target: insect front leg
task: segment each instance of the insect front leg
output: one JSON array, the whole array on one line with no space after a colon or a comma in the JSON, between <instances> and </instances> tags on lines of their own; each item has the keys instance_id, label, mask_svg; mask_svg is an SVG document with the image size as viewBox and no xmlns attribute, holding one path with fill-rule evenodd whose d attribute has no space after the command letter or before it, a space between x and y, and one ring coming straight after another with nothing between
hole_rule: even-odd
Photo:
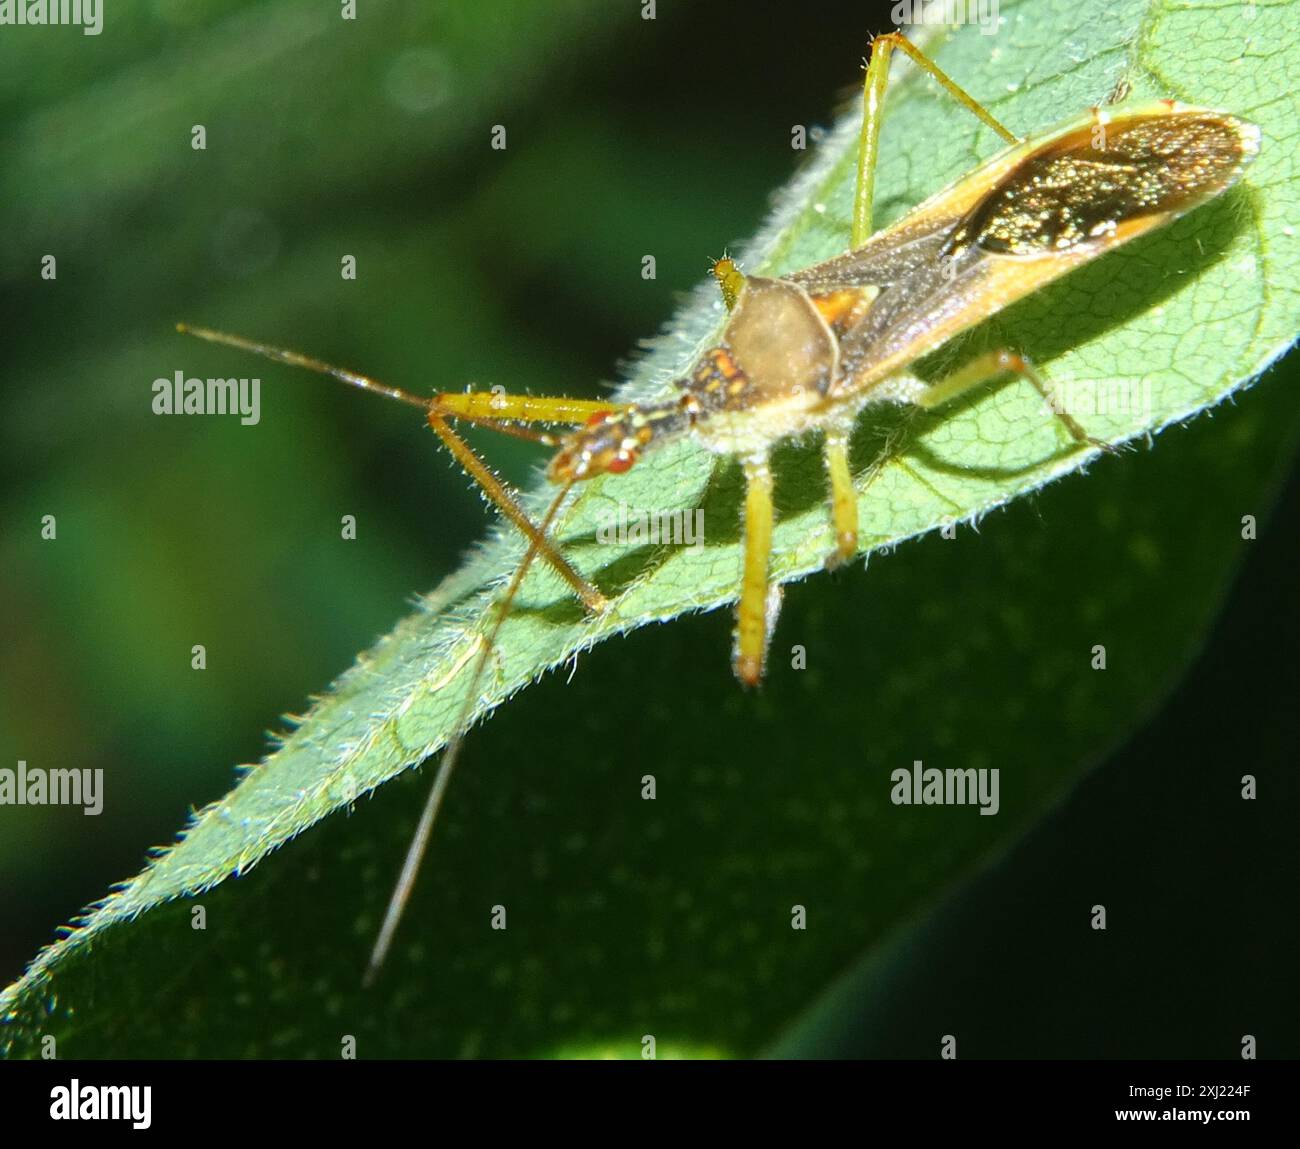
<instances>
[{"instance_id":1,"label":"insect front leg","mask_svg":"<svg viewBox=\"0 0 1300 1149\"><path fill-rule=\"evenodd\" d=\"M1061 422L1076 444L1094 446L1110 452L1115 450L1111 445L1093 437L1067 412L1050 385L1021 354L1005 349L998 349L981 354L948 376L911 396L911 401L924 409L932 409L943 405L971 390L1005 374L1014 374L1031 383L1047 403L1052 413Z\"/></svg>"},{"instance_id":2,"label":"insect front leg","mask_svg":"<svg viewBox=\"0 0 1300 1149\"><path fill-rule=\"evenodd\" d=\"M774 517L773 498L773 479L767 456L761 455L744 459L743 466L747 485L744 515L745 547L742 571L742 589L736 619L734 671L741 684L756 686L762 678L768 637L772 599L769 581L769 565Z\"/></svg>"},{"instance_id":3,"label":"insect front leg","mask_svg":"<svg viewBox=\"0 0 1300 1149\"><path fill-rule=\"evenodd\" d=\"M959 104L967 109L1008 143L1013 144L1021 141L901 33L891 32L874 38L864 83L864 104L855 191L851 247L856 249L871 235L875 171L878 158L879 135L883 116L883 103L893 48L899 47L919 66L929 73Z\"/></svg>"},{"instance_id":4,"label":"insect front leg","mask_svg":"<svg viewBox=\"0 0 1300 1149\"><path fill-rule=\"evenodd\" d=\"M598 614L606 609L608 602L602 593L577 572L541 528L533 522L511 491L489 468L466 441L457 434L438 407L436 399L427 414L429 424L459 464L481 488L487 498L523 533L537 553L569 584L588 610Z\"/></svg>"},{"instance_id":5,"label":"insect front leg","mask_svg":"<svg viewBox=\"0 0 1300 1149\"><path fill-rule=\"evenodd\" d=\"M618 412L624 405L606 401L512 394L499 389L490 391L439 392L433 401L442 414L466 419L491 429L509 434L520 429L512 422L581 425L596 415ZM555 436L544 433L529 432L524 437L555 446Z\"/></svg>"}]
</instances>

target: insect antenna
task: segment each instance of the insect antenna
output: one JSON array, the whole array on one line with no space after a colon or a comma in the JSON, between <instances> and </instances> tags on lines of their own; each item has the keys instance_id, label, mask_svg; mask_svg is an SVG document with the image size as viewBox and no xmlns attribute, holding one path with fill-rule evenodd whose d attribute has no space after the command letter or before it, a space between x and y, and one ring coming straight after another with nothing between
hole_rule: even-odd
<instances>
[{"instance_id":1,"label":"insect antenna","mask_svg":"<svg viewBox=\"0 0 1300 1149\"><path fill-rule=\"evenodd\" d=\"M430 400L348 370L293 351L247 339L243 337L199 326L177 323L176 331L192 335L209 342L226 345L256 354L268 359L331 376L350 385L386 398L418 407L427 411L431 404Z\"/></svg>"},{"instance_id":2,"label":"insect antenna","mask_svg":"<svg viewBox=\"0 0 1300 1149\"><path fill-rule=\"evenodd\" d=\"M410 897L431 837L432 830L452 774L457 763L477 695L478 686L493 651L498 633L509 614L523 580L541 550L539 540L547 535L564 500L576 480L570 479L562 485L539 524L538 536L532 540L497 607L496 616L488 630L482 648L471 675L465 699L449 740L444 750L422 813L391 896L363 978L363 986L368 987L374 982L388 954L397 928Z\"/></svg>"},{"instance_id":3,"label":"insect antenna","mask_svg":"<svg viewBox=\"0 0 1300 1149\"><path fill-rule=\"evenodd\" d=\"M467 421L507 435L549 446L556 446L558 441L554 434L519 425L506 419L488 418L449 406L437 396L425 398L358 373L298 352L205 327L178 323L175 328L179 333L192 335L203 340L249 352L271 360L329 376L369 393L420 408L426 412Z\"/></svg>"}]
</instances>

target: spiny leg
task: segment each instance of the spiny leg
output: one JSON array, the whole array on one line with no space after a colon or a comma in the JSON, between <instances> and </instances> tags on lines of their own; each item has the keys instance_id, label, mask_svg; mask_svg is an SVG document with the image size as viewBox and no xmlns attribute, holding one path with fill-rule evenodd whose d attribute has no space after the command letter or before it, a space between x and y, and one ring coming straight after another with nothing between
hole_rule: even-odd
<instances>
[{"instance_id":1,"label":"spiny leg","mask_svg":"<svg viewBox=\"0 0 1300 1149\"><path fill-rule=\"evenodd\" d=\"M856 555L858 540L858 502L849 467L848 455L849 435L846 429L834 428L826 432L824 453L830 489L832 523L835 533L836 546L830 557L829 564L835 566L848 561Z\"/></svg>"},{"instance_id":2,"label":"spiny leg","mask_svg":"<svg viewBox=\"0 0 1300 1149\"><path fill-rule=\"evenodd\" d=\"M467 442L458 435L435 406L431 405L428 414L429 424L460 465L480 487L488 498L528 539L537 552L570 586L589 610L598 613L604 611L608 605L606 597L573 568L539 526L534 524L509 488L497 478Z\"/></svg>"},{"instance_id":3,"label":"spiny leg","mask_svg":"<svg viewBox=\"0 0 1300 1149\"><path fill-rule=\"evenodd\" d=\"M294 351L207 328L177 324L178 331L332 377L360 389L423 409L430 425L461 466L481 488L487 497L536 547L539 555L570 585L589 610L600 612L608 605L603 595L579 574L531 520L514 495L448 423L448 418L461 418L488 429L552 446L559 442L555 435L516 425L515 421L581 425L593 416L619 410L621 405L597 401L515 395L499 392L445 392L426 399L352 371Z\"/></svg>"},{"instance_id":4,"label":"spiny leg","mask_svg":"<svg viewBox=\"0 0 1300 1149\"><path fill-rule=\"evenodd\" d=\"M627 405L606 401L512 394L499 391L484 392L439 392L433 399L442 414L466 419L494 430L510 433L516 429L508 421L570 425L583 425L594 416L621 412ZM537 432L533 437L538 441L553 445L557 443L556 437Z\"/></svg>"},{"instance_id":5,"label":"spiny leg","mask_svg":"<svg viewBox=\"0 0 1300 1149\"><path fill-rule=\"evenodd\" d=\"M883 109L883 103L893 47L899 47L936 80L950 95L1008 143L1019 143L1018 138L1001 124L981 105L901 33L891 32L876 37L872 44L864 85L863 121L859 139L859 152L853 216L852 247L857 248L871 235L875 171Z\"/></svg>"},{"instance_id":6,"label":"spiny leg","mask_svg":"<svg viewBox=\"0 0 1300 1149\"><path fill-rule=\"evenodd\" d=\"M981 354L959 369L916 394L912 400L923 409L932 409L941 406L974 388L986 383L1003 374L1014 374L1031 383L1043 398L1076 443L1091 445L1111 452L1115 449L1108 444L1089 435L1079 423L1066 411L1050 385L1021 354L1004 349L998 349Z\"/></svg>"},{"instance_id":7,"label":"spiny leg","mask_svg":"<svg viewBox=\"0 0 1300 1149\"><path fill-rule=\"evenodd\" d=\"M771 549L774 513L773 504L773 479L768 459L764 456L751 456L743 464L747 487L744 514L745 549L744 553L741 595L737 610L734 672L743 685L754 686L761 680L767 643L769 582L769 561Z\"/></svg>"}]
</instances>

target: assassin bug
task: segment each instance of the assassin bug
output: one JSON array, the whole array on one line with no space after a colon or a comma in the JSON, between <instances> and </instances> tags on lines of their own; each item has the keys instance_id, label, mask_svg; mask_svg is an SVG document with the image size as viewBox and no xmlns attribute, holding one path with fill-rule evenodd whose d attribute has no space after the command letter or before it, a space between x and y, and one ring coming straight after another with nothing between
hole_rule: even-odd
<instances>
[{"instance_id":1,"label":"assassin bug","mask_svg":"<svg viewBox=\"0 0 1300 1149\"><path fill-rule=\"evenodd\" d=\"M607 609L607 597L573 566L549 536L573 484L603 474L625 473L649 450L686 435L717 455L738 458L745 474L744 549L735 631L734 671L746 686L759 683L774 610L768 571L774 517L769 456L776 443L815 432L822 435L836 545L827 564L847 561L858 552L858 499L848 459L848 438L863 407L881 402L935 408L1001 375L1015 375L1041 392L1070 439L1070 449L1107 449L1055 403L1050 383L1012 349L982 354L948 377L929 384L907 370L916 360L1000 310L1073 269L1193 209L1234 184L1258 150L1258 128L1228 114L1166 100L1127 108L1100 108L1026 140L1017 138L902 35L891 32L874 40L866 74L850 247L844 254L779 278L747 276L727 257L713 267L729 315L717 341L661 402L627 404L478 392L438 393L429 400L300 354L202 328L182 327L185 332L333 376L344 382L421 408L435 433L496 506L528 539L528 548L481 636L464 709L447 745L370 960L368 979L380 968L410 892L461 745L480 678L525 575L538 557L551 565L592 613ZM874 175L889 62L894 48L902 50L1008 145L1003 151L877 234L871 228ZM537 523L451 426L456 419L522 437L556 449L546 474L560 489ZM537 429L534 424L572 427L564 432Z\"/></svg>"}]
</instances>

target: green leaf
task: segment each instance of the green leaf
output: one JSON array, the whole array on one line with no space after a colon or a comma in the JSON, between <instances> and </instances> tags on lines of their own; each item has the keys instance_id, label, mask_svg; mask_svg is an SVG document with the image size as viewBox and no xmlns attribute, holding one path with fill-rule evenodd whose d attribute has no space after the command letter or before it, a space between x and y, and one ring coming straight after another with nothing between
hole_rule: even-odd
<instances>
[{"instance_id":1,"label":"green leaf","mask_svg":"<svg viewBox=\"0 0 1300 1149\"><path fill-rule=\"evenodd\" d=\"M548 571L534 572L501 636L476 716L585 651L572 689L556 678L512 703L503 720L475 734L386 981L367 999L355 984L424 782L402 780L358 818L335 818L274 864L203 899L220 930L190 931L187 906L162 903L211 888L442 747L468 688L472 636L523 548L511 535L497 537L345 675L276 751L140 874L110 896L0 997L9 1053L31 1053L39 1033L59 1033L62 1054L333 1054L340 1033L362 1034L362 1053L638 1053L641 1033L660 1034L659 1055L756 1052L842 967L1016 834L1142 711L1190 653L1235 562L1240 505L1257 505L1276 478L1270 460L1294 443L1293 405L1266 390L1225 416L1050 494L1057 521L1041 529L1023 509L991 521L979 543L930 539L791 603L777 634L772 680L761 698L745 698L727 684L726 618L591 649L608 637L733 602L739 564L739 473L688 444L652 456L627 475L586 484L565 515L560 532L573 559L619 596L609 616L589 621ZM1260 33L1223 27L1221 13L1156 2L1004 3L996 37L968 28L935 45L938 62L1014 129L1030 133L1105 98L1123 77L1137 99L1161 95L1224 108L1261 125L1263 149L1243 187L996 318L979 337L1025 349L1057 385L1124 379L1149 387L1150 409L1088 419L1089 431L1116 442L1141 438L1216 404L1264 370L1296 333L1295 97L1278 98L1300 51L1300 31L1260 6ZM876 552L950 522L968 521L1083 466L1028 389L1008 385L919 420L872 411L853 447L861 483L886 442L894 450L861 502L863 546ZM885 224L998 147L904 63L891 90L877 186L878 218ZM782 271L824 259L846 245L857 107L836 125L742 258L749 270ZM831 543L817 454L794 447L780 453L775 573L789 583L820 569ZM958 767L1004 765L1009 783L996 819L951 809L908 818L889 802L890 772L920 759ZM717 333L721 307L704 289L635 369L621 397L655 395ZM704 510L706 546L666 550L595 545L594 532L619 507ZM1112 650L1112 669L1099 676L1087 665L1094 644ZM790 930L791 905L807 905L814 928ZM793 643L810 651L808 671L786 670ZM486 929L494 904L508 906L510 930ZM1019 733L1012 762L997 758L1010 728ZM658 782L654 804L639 797L645 774ZM334 937L328 953L306 941Z\"/></svg>"}]
</instances>

